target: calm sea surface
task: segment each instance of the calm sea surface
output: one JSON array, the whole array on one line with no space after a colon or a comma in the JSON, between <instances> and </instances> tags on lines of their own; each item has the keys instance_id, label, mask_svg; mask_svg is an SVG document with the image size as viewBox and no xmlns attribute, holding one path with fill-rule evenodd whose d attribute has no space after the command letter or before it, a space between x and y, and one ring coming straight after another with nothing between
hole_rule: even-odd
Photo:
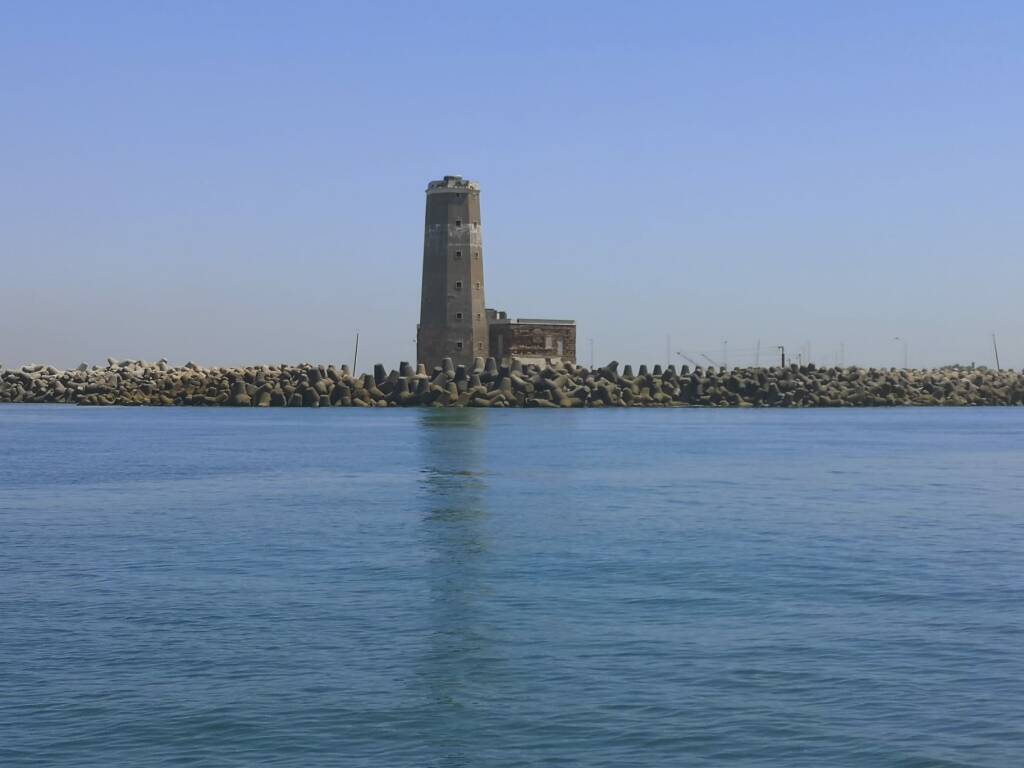
<instances>
[{"instance_id":1,"label":"calm sea surface","mask_svg":"<svg viewBox=\"0 0 1024 768\"><path fill-rule=\"evenodd\" d=\"M107 409L0 405L0 766L679 766L1024 766L1024 409L764 410L606 410L602 411Z\"/></svg>"}]
</instances>

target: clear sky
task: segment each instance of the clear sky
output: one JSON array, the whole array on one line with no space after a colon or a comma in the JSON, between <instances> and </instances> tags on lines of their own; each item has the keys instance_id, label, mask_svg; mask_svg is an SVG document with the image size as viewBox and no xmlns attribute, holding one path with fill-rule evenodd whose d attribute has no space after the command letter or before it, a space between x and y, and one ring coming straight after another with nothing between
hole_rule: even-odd
<instances>
[{"instance_id":1,"label":"clear sky","mask_svg":"<svg viewBox=\"0 0 1024 768\"><path fill-rule=\"evenodd\" d=\"M759 339L765 364L780 344L823 363L901 365L905 338L912 366L993 361L990 333L997 332L1003 366L1024 367L1024 207L1024 4L1017 2L614 2L202 2L104 2L7 3L0 20L0 364L101 362L106 356L214 364L350 360L355 330L361 333L360 362L411 360L418 312L425 185L448 173L481 182L487 303L517 316L577 319L581 362L597 361L664 362L668 335L674 351L721 360L725 340L730 364L751 363Z\"/></svg>"}]
</instances>

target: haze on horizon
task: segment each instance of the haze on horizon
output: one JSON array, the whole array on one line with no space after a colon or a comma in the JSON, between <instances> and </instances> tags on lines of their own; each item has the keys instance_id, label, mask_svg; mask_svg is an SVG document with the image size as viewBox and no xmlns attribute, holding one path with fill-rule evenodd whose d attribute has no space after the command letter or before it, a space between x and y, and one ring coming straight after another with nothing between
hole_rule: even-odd
<instances>
[{"instance_id":1,"label":"haze on horizon","mask_svg":"<svg viewBox=\"0 0 1024 768\"><path fill-rule=\"evenodd\" d=\"M668 336L675 351L718 358L726 340L730 364L750 364L759 340L763 365L774 361L776 344L794 356L808 347L814 362L889 366L902 364L905 338L912 367L993 361L990 333L998 334L1002 367L1024 368L1020 296L1024 273L1020 180L1024 177L1024 7L1017 3L646 3L635 5L523 2L505 6L431 3L238 3L165 5L107 2L28 4L7 7L0 33L4 183L0 185L0 364L102 362L107 356L215 364L351 361L354 333L360 332L360 365L413 359L419 306L424 190L429 180L456 173L481 183L487 305L522 317L572 317L579 325L579 361L608 361L664 363Z\"/></svg>"}]
</instances>

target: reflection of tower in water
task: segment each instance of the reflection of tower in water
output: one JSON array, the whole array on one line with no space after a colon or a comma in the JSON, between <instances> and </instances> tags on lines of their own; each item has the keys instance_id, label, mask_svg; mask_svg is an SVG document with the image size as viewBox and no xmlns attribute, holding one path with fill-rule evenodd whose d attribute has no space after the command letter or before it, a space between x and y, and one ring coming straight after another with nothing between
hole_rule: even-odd
<instances>
[{"instance_id":1,"label":"reflection of tower in water","mask_svg":"<svg viewBox=\"0 0 1024 768\"><path fill-rule=\"evenodd\" d=\"M486 691L488 678L493 675L494 654L483 625L481 606L488 596L485 574L488 543L484 530L487 517L486 500L485 447L487 413L476 409L426 409L420 417L417 433L421 479L417 496L423 548L427 555L428 603L424 606L426 642L416 684L425 705L424 739L453 765L474 763L462 736L471 722L473 706L481 703L477 692Z\"/></svg>"}]
</instances>

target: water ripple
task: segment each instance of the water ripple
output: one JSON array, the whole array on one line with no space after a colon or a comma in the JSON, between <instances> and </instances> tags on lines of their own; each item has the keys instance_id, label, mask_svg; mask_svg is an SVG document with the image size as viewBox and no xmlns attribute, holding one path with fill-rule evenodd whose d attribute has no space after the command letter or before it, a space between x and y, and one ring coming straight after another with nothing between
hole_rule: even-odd
<instances>
[{"instance_id":1,"label":"water ripple","mask_svg":"<svg viewBox=\"0 0 1024 768\"><path fill-rule=\"evenodd\" d=\"M246 413L210 410L0 407L0 765L7 766L613 766L1013 766L1024 758L1024 517L1024 411L1008 409L923 410L526 412L413 410Z\"/></svg>"}]
</instances>

